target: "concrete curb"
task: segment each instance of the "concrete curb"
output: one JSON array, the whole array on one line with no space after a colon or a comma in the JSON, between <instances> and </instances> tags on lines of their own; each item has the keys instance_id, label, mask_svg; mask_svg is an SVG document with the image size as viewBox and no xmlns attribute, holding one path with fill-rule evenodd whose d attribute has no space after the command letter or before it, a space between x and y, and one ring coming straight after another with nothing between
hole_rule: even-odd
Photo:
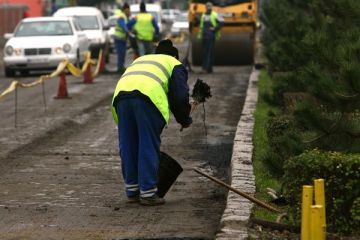
<instances>
[{"instance_id":1,"label":"concrete curb","mask_svg":"<svg viewBox=\"0 0 360 240\"><path fill-rule=\"evenodd\" d=\"M255 192L255 177L253 171L252 161L253 151L253 130L255 121L254 114L256 107L258 96L257 80L258 82L259 71L253 68L249 81L245 101L240 119L237 126L237 130L235 135L231 163L231 172L230 176L231 180L231 186L243 192L253 195ZM220 230L215 239L223 240L234 239L247 239L248 235L247 224L249 220L253 203L233 192L229 191L227 199L227 204L220 223Z\"/></svg>"}]
</instances>

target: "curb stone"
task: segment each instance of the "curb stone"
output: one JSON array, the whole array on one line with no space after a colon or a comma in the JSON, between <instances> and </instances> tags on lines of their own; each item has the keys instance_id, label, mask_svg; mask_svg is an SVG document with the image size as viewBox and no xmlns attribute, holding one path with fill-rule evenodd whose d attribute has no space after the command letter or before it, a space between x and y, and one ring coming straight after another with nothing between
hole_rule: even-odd
<instances>
[{"instance_id":1,"label":"curb stone","mask_svg":"<svg viewBox=\"0 0 360 240\"><path fill-rule=\"evenodd\" d=\"M231 186L241 191L251 195L255 194L255 177L253 171L252 161L253 151L253 141L252 137L255 120L253 113L255 112L258 96L258 90L257 85L258 77L260 72L254 68L253 69L249 80L244 107L240 119L238 123L234 141L230 173ZM248 222L250 218L253 203L231 191L229 191L227 198L227 203L220 222L220 230L215 239L221 240L244 239L248 239Z\"/></svg>"}]
</instances>

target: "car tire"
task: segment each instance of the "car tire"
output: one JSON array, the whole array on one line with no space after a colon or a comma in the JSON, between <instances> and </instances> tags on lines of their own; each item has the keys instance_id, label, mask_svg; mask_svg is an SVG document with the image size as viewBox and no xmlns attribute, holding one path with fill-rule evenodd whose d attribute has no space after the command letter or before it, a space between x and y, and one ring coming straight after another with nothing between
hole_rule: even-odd
<instances>
[{"instance_id":1,"label":"car tire","mask_svg":"<svg viewBox=\"0 0 360 240\"><path fill-rule=\"evenodd\" d=\"M75 66L80 69L81 68L81 64L80 53L79 49L77 50L76 59Z\"/></svg>"},{"instance_id":2,"label":"car tire","mask_svg":"<svg viewBox=\"0 0 360 240\"><path fill-rule=\"evenodd\" d=\"M104 48L105 54L105 63L109 63L110 61L110 49L108 46L105 50Z\"/></svg>"},{"instance_id":3,"label":"car tire","mask_svg":"<svg viewBox=\"0 0 360 240\"><path fill-rule=\"evenodd\" d=\"M4 76L8 78L15 77L15 70L11 69L7 67L6 66L4 70L5 74L6 75Z\"/></svg>"},{"instance_id":4,"label":"car tire","mask_svg":"<svg viewBox=\"0 0 360 240\"><path fill-rule=\"evenodd\" d=\"M105 59L105 63L109 63L110 61L110 43L106 43L103 49L103 51Z\"/></svg>"}]
</instances>

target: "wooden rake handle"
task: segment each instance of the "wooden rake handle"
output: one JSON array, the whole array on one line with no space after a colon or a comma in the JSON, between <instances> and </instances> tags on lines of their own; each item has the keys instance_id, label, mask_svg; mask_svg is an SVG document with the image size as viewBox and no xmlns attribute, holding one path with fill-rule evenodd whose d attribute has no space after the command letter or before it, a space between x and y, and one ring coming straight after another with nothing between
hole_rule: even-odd
<instances>
[{"instance_id":1,"label":"wooden rake handle","mask_svg":"<svg viewBox=\"0 0 360 240\"><path fill-rule=\"evenodd\" d=\"M259 200L249 195L234 188L220 180L204 173L199 170L195 168L194 167L194 171L198 173L203 176L204 176L222 186L234 192L243 197L260 206L273 212L277 213L281 213L281 211L271 206L266 203Z\"/></svg>"}]
</instances>

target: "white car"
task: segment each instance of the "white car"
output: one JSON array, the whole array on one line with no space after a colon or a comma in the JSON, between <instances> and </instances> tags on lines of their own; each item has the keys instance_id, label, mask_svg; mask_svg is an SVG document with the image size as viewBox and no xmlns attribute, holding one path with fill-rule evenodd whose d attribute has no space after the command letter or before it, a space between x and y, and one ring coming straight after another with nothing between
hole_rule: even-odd
<instances>
[{"instance_id":1,"label":"white car","mask_svg":"<svg viewBox=\"0 0 360 240\"><path fill-rule=\"evenodd\" d=\"M74 17L78 23L81 29L83 30L90 42L90 49L92 53L92 58L97 58L100 49L103 49L105 57L108 59L109 53L110 36L109 38L108 33L109 28L101 11L94 7L66 7L58 10L52 15L56 17L65 16Z\"/></svg>"},{"instance_id":2,"label":"white car","mask_svg":"<svg viewBox=\"0 0 360 240\"><path fill-rule=\"evenodd\" d=\"M89 43L86 36L75 22L73 18L65 17L36 17L32 18L25 18L18 24L13 34L5 34L5 38L8 39L4 47L4 59L5 77L13 77L17 71L25 75L30 70L44 70L56 68L62 60L67 59L72 63L79 65L85 61L85 54L89 47Z\"/></svg>"},{"instance_id":3,"label":"white car","mask_svg":"<svg viewBox=\"0 0 360 240\"><path fill-rule=\"evenodd\" d=\"M188 32L189 30L188 13L183 13L179 15L178 16L175 20L171 28L171 35L174 36L178 36L183 32Z\"/></svg>"},{"instance_id":4,"label":"white car","mask_svg":"<svg viewBox=\"0 0 360 240\"><path fill-rule=\"evenodd\" d=\"M162 14L162 18L164 22L173 23L174 21L178 16L181 13L180 10L176 9L163 9Z\"/></svg>"}]
</instances>

